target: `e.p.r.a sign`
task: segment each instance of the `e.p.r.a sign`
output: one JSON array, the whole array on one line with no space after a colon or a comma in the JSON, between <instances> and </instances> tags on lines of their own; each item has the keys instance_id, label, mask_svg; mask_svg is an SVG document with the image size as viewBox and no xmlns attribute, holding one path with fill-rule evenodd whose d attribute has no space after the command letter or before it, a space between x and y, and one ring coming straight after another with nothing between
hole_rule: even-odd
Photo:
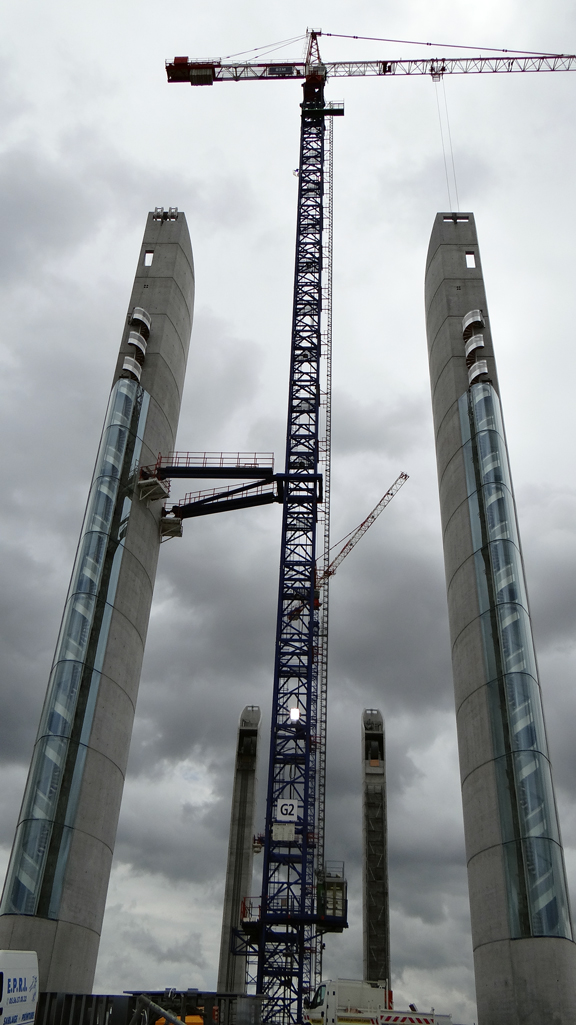
<instances>
[{"instance_id":1,"label":"e.p.r.a sign","mask_svg":"<svg viewBox=\"0 0 576 1025\"><path fill-rule=\"evenodd\" d=\"M0 1025L27 1025L34 1022L38 996L38 965L36 952L32 951L0 950Z\"/></svg>"}]
</instances>

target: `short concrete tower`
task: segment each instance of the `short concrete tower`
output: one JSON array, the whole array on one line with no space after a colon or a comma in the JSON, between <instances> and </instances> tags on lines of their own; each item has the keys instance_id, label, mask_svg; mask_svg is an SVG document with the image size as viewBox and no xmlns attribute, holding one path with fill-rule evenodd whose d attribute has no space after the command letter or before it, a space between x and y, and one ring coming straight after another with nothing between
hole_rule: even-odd
<instances>
[{"instance_id":1,"label":"short concrete tower","mask_svg":"<svg viewBox=\"0 0 576 1025\"><path fill-rule=\"evenodd\" d=\"M389 899L387 851L387 818L385 740L383 717L378 709L365 709L362 715L363 822L363 948L364 980L373 982L386 981L390 990L390 954Z\"/></svg>"},{"instance_id":2,"label":"short concrete tower","mask_svg":"<svg viewBox=\"0 0 576 1025\"><path fill-rule=\"evenodd\" d=\"M218 992L241 993L246 992L246 957L232 953L233 930L241 927L241 902L250 895L252 883L256 779L259 728L261 715L259 706L245 706L239 721L229 838L227 869L223 913L218 981Z\"/></svg>"},{"instance_id":3,"label":"short concrete tower","mask_svg":"<svg viewBox=\"0 0 576 1025\"><path fill-rule=\"evenodd\" d=\"M145 498L138 485L138 465L155 464L158 454L174 449L191 330L194 280L191 246L185 216L173 209L167 214L159 209L148 217L87 506L2 899L0 923L0 948L35 949L39 958L41 990L83 993L92 989L158 557L162 501L148 491Z\"/></svg>"},{"instance_id":4,"label":"short concrete tower","mask_svg":"<svg viewBox=\"0 0 576 1025\"><path fill-rule=\"evenodd\" d=\"M576 1023L576 957L542 707L488 312L473 214L438 214L432 232L426 268L426 315L452 651L479 1025L535 1025L542 1022Z\"/></svg>"}]
</instances>

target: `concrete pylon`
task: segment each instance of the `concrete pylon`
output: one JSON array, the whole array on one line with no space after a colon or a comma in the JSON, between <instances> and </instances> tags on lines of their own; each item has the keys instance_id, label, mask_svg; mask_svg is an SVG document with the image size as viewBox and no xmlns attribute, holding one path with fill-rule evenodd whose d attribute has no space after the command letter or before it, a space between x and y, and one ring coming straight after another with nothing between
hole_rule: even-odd
<instances>
[{"instance_id":1,"label":"concrete pylon","mask_svg":"<svg viewBox=\"0 0 576 1025\"><path fill-rule=\"evenodd\" d=\"M233 936L232 930L241 927L242 901L249 896L252 885L252 865L254 853L254 822L256 791L256 764L258 757L258 734L260 727L260 710L257 705L246 705L240 717L234 774L234 788L232 792L232 810L230 816L230 838L228 842L228 862L226 868L226 888L224 892L224 908L222 916L222 932L220 940L220 962L218 968L218 993L246 993L246 958L242 955L232 953Z\"/></svg>"},{"instance_id":2,"label":"concrete pylon","mask_svg":"<svg viewBox=\"0 0 576 1025\"><path fill-rule=\"evenodd\" d=\"M159 550L161 497L142 497L138 484L138 465L155 464L158 453L174 450L192 321L194 278L190 239L184 215L174 210L149 213L105 421L43 711L6 878L0 911L0 948L29 949L38 951L41 991L91 992L95 970Z\"/></svg>"},{"instance_id":3,"label":"concrete pylon","mask_svg":"<svg viewBox=\"0 0 576 1025\"><path fill-rule=\"evenodd\" d=\"M390 990L390 953L389 898L387 850L387 816L385 738L383 718L378 709L365 709L362 715L363 822L363 953L364 979L369 982L386 981Z\"/></svg>"},{"instance_id":4,"label":"concrete pylon","mask_svg":"<svg viewBox=\"0 0 576 1025\"><path fill-rule=\"evenodd\" d=\"M473 214L439 213L430 240L426 272L426 315L452 652L479 1025L530 1025L547 1021L567 1024L576 1022L576 957L536 663L489 318Z\"/></svg>"}]
</instances>

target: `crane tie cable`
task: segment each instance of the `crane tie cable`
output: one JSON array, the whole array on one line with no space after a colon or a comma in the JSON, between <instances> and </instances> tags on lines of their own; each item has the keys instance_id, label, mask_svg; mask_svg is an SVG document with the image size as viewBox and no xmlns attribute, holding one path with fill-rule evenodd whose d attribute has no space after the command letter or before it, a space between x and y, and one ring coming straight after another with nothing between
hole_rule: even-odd
<instances>
[{"instance_id":1,"label":"crane tie cable","mask_svg":"<svg viewBox=\"0 0 576 1025\"><path fill-rule=\"evenodd\" d=\"M230 58L242 56L251 53L257 54L261 51L270 52L274 49L279 49L306 38L306 35L300 35L285 40L263 45L263 46L251 48L251 49L223 56L220 60L229 60ZM261 57L266 54L260 54Z\"/></svg>"},{"instance_id":2,"label":"crane tie cable","mask_svg":"<svg viewBox=\"0 0 576 1025\"><path fill-rule=\"evenodd\" d=\"M436 46L440 47L501 53L521 54L528 55L554 57L563 56L565 55L539 51L521 50L506 48L482 47L459 44L436 43L429 42L378 37L372 37L356 35L349 35L326 32L319 32L318 35L340 38L393 43L397 43L409 45Z\"/></svg>"}]
</instances>

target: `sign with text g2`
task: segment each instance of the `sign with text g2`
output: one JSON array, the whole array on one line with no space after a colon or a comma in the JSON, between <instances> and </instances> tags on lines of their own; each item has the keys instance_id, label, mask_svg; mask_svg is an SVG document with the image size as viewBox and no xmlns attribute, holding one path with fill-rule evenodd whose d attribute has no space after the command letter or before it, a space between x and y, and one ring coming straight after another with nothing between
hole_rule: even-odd
<instances>
[{"instance_id":1,"label":"sign with text g2","mask_svg":"<svg viewBox=\"0 0 576 1025\"><path fill-rule=\"evenodd\" d=\"M275 817L277 821L290 822L296 822L298 819L298 802L294 799L282 799L277 801L276 808L276 813Z\"/></svg>"}]
</instances>

